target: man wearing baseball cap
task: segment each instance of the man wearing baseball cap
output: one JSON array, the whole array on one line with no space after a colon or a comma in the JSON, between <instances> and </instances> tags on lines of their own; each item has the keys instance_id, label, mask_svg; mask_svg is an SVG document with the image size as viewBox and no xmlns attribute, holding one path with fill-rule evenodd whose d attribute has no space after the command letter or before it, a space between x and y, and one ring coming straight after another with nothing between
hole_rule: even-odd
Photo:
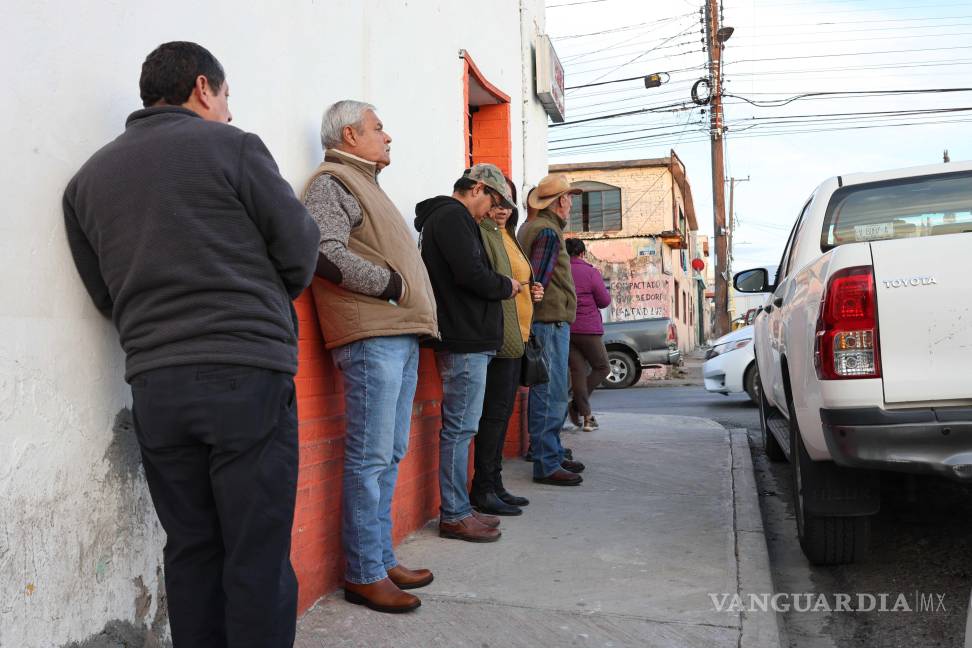
<instances>
[{"instance_id":1,"label":"man wearing baseball cap","mask_svg":"<svg viewBox=\"0 0 972 648\"><path fill-rule=\"evenodd\" d=\"M439 478L441 501L440 536L474 542L490 542L500 539L499 518L472 511L467 490L468 451L470 442L477 430L482 411L488 363L503 343L502 301L513 297L526 286L491 269L480 235L478 224L493 206L514 206L510 191L500 168L490 164L476 164L455 182L452 196L437 196L416 204L415 228L420 232L420 247L435 296L441 339L433 343L443 388Z\"/></svg>"},{"instance_id":2,"label":"man wearing baseball cap","mask_svg":"<svg viewBox=\"0 0 972 648\"><path fill-rule=\"evenodd\" d=\"M518 237L522 247L529 255L535 278L544 285L544 298L535 305L532 333L541 344L550 375L550 382L531 387L529 398L528 423L534 467L534 481L558 486L575 486L583 481L579 474L585 469L582 463L566 459L560 440L560 432L567 415L570 324L574 321L576 312L576 294L564 241L564 226L570 214L573 195L582 193L580 189L572 188L565 175L551 174L543 178L528 198L528 207L540 211L519 230Z\"/></svg>"}]
</instances>

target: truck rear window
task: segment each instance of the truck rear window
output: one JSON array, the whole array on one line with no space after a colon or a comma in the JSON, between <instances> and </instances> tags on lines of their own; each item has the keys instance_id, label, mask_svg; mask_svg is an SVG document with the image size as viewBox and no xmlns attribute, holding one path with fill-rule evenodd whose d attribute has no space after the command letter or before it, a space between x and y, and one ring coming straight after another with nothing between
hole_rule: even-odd
<instances>
[{"instance_id":1,"label":"truck rear window","mask_svg":"<svg viewBox=\"0 0 972 648\"><path fill-rule=\"evenodd\" d=\"M821 237L821 247L823 251L848 243L972 232L972 172L956 173L917 177L842 187L834 192L827 209Z\"/></svg>"}]
</instances>

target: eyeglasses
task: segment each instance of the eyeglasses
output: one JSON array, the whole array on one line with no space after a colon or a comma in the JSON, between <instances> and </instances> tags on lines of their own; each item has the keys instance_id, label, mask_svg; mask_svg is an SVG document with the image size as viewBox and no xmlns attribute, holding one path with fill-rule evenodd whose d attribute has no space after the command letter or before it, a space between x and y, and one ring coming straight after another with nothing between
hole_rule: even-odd
<instances>
[{"instance_id":1,"label":"eyeglasses","mask_svg":"<svg viewBox=\"0 0 972 648\"><path fill-rule=\"evenodd\" d=\"M497 192L491 188L484 185L484 188L491 201L490 208L504 208L502 196Z\"/></svg>"}]
</instances>

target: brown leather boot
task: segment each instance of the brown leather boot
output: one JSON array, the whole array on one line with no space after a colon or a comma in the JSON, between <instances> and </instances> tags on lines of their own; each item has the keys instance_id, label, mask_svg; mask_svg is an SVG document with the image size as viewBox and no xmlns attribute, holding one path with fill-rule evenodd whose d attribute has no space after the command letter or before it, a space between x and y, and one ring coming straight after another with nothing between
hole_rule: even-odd
<instances>
[{"instance_id":1,"label":"brown leather boot","mask_svg":"<svg viewBox=\"0 0 972 648\"><path fill-rule=\"evenodd\" d=\"M498 541L502 533L497 528L491 528L481 523L472 515L471 515L459 521L450 523L440 521L439 530L440 537L449 538L481 543Z\"/></svg>"},{"instance_id":2,"label":"brown leather boot","mask_svg":"<svg viewBox=\"0 0 972 648\"><path fill-rule=\"evenodd\" d=\"M368 584L357 584L346 581L344 585L345 598L348 602L365 606L376 611L390 613L402 613L417 609L421 604L421 600L414 595L404 592L388 577L374 583Z\"/></svg>"},{"instance_id":3,"label":"brown leather boot","mask_svg":"<svg viewBox=\"0 0 972 648\"><path fill-rule=\"evenodd\" d=\"M427 569L410 570L400 564L387 571L388 576L391 581L402 590L412 589L424 587L432 582L434 578L432 572Z\"/></svg>"},{"instance_id":4,"label":"brown leather boot","mask_svg":"<svg viewBox=\"0 0 972 648\"><path fill-rule=\"evenodd\" d=\"M481 513L474 510L473 515L478 522L490 528L497 528L500 524L500 520L498 516Z\"/></svg>"}]
</instances>

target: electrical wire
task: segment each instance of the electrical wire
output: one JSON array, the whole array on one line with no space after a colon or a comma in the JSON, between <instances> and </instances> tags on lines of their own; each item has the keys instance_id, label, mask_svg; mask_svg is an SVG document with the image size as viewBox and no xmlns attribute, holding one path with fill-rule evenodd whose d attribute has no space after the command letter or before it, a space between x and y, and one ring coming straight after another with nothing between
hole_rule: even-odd
<instances>
[{"instance_id":1,"label":"electrical wire","mask_svg":"<svg viewBox=\"0 0 972 648\"><path fill-rule=\"evenodd\" d=\"M556 8L573 6L591 4L595 3L604 2L608 0L579 0L581 1L550 5L546 5L545 9L551 9Z\"/></svg>"},{"instance_id":2,"label":"electrical wire","mask_svg":"<svg viewBox=\"0 0 972 648\"><path fill-rule=\"evenodd\" d=\"M899 70L901 69L966 65L970 63L972 59L948 59L918 63L891 63L857 66L848 66L832 68L822 68L775 70L763 70L755 72L733 72L734 77L751 77L767 75L799 75L803 77L809 74L815 74L833 72L866 71L890 69Z\"/></svg>"},{"instance_id":3,"label":"electrical wire","mask_svg":"<svg viewBox=\"0 0 972 648\"><path fill-rule=\"evenodd\" d=\"M825 15L855 13L875 13L876 9L856 8L858 9L832 9L816 10L804 13L796 12L792 14L795 18L802 15ZM933 4L915 5L899 7L894 7L880 6L881 11L897 11L911 9L921 9L926 10L932 8L938 8L959 7L968 8L968 2L959 2L961 3L943 4ZM773 5L774 8L784 5ZM791 12L787 12L789 16Z\"/></svg>"},{"instance_id":4,"label":"electrical wire","mask_svg":"<svg viewBox=\"0 0 972 648\"><path fill-rule=\"evenodd\" d=\"M614 68L610 71L589 81L592 82L596 82L608 76L612 73L625 67L637 61L653 51L657 48L649 48L649 49L628 61ZM694 26L670 37L661 43L664 44L679 37L683 36L695 28Z\"/></svg>"},{"instance_id":5,"label":"electrical wire","mask_svg":"<svg viewBox=\"0 0 972 648\"><path fill-rule=\"evenodd\" d=\"M744 139L821 133L879 128L890 128L952 124L963 123L972 123L972 119L968 118L935 120L912 122L869 124L850 126L841 126L825 128L803 128L788 130L780 130L767 132L741 133L733 136L734 140ZM645 147L642 143L620 145L618 146L604 146L596 144L592 144L587 147L574 147L568 152L552 152L551 157L560 157L580 153L579 148L590 148L590 152L606 152L636 149ZM688 144L705 142L709 141L709 137L700 131L700 136L683 142ZM674 141L673 135L670 141Z\"/></svg>"},{"instance_id":6,"label":"electrical wire","mask_svg":"<svg viewBox=\"0 0 972 648\"><path fill-rule=\"evenodd\" d=\"M930 25L924 26L920 25L910 26L882 27L872 27L838 30L830 30L833 35L867 32L904 31L911 30L923 30L938 29L948 27L964 27L972 25L970 22L962 22L943 25ZM734 35L734 39L747 40L755 39L760 40L770 36L778 36L782 37L786 36L814 34L819 32L801 30L794 32L783 32L777 29L772 29L765 33L761 33L760 29L765 26L761 25L752 25L749 33L742 34L738 36Z\"/></svg>"},{"instance_id":7,"label":"electrical wire","mask_svg":"<svg viewBox=\"0 0 972 648\"><path fill-rule=\"evenodd\" d=\"M864 96L908 95L921 94L932 94L962 92L972 92L972 88L933 88L929 89L872 90L820 92L809 92L778 100L753 100L743 96L729 93L725 93L721 96L739 99L756 107L781 107L798 100L816 97L831 96L851 97Z\"/></svg>"},{"instance_id":8,"label":"electrical wire","mask_svg":"<svg viewBox=\"0 0 972 648\"><path fill-rule=\"evenodd\" d=\"M600 31L577 34L573 34L557 36L551 36L551 40L565 40L625 31L636 29L646 26L652 26L654 27L667 22L671 22L677 19L696 15L698 13L693 11L688 13L679 15L656 21L649 21Z\"/></svg>"},{"instance_id":9,"label":"electrical wire","mask_svg":"<svg viewBox=\"0 0 972 648\"><path fill-rule=\"evenodd\" d=\"M794 41L790 40L775 42L769 41L764 38L759 38L757 42L746 47L788 47L796 45L819 45L833 43L846 43L848 39L823 40L801 41ZM860 37L854 39L854 43L867 41L886 40L900 40L904 39L929 38L929 34L916 34L912 35L898 35L860 38ZM972 35L972 32L952 32L950 33L940 33L933 35L937 38L940 38Z\"/></svg>"},{"instance_id":10,"label":"electrical wire","mask_svg":"<svg viewBox=\"0 0 972 648\"><path fill-rule=\"evenodd\" d=\"M882 51L837 53L765 58L753 59L740 59L727 62L725 65L733 65L741 63L764 62L773 62L787 60L798 60L824 58L879 55L906 53L941 51L963 49L972 49L972 45L956 46L933 48L910 49Z\"/></svg>"},{"instance_id":11,"label":"electrical wire","mask_svg":"<svg viewBox=\"0 0 972 648\"><path fill-rule=\"evenodd\" d=\"M854 24L890 23L905 22L938 21L936 20L963 20L972 18L972 15L963 15L961 16L940 16L936 17L904 18L881 19L867 20L855 20ZM818 23L796 23L774 24L760 24L759 27L764 28L799 27L816 26L828 26L836 24L832 22L820 22Z\"/></svg>"}]
</instances>

